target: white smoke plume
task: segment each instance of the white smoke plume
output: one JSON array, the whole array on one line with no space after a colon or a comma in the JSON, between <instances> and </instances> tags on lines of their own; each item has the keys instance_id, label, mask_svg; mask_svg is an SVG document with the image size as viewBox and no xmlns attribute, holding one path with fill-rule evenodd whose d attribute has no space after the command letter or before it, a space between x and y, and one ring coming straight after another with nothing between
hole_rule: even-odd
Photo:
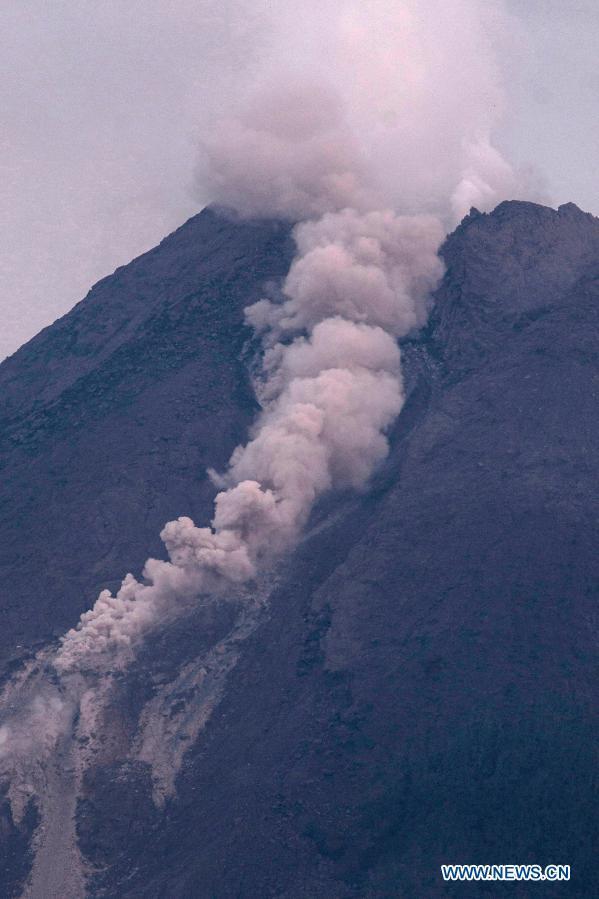
<instances>
[{"instance_id":1,"label":"white smoke plume","mask_svg":"<svg viewBox=\"0 0 599 899\"><path fill-rule=\"evenodd\" d=\"M258 332L269 328L274 339L314 328L318 322L333 314L355 322L366 322L379 326L395 336L402 336L425 323L429 307L430 292L441 271L440 262L435 259L435 252L443 236L443 230L438 220L431 216L407 217L385 210L361 213L349 208L339 213L327 213L317 220L301 224L294 230L298 252L285 283L286 302L281 305L264 300L247 309L247 319Z\"/></svg>"},{"instance_id":2,"label":"white smoke plume","mask_svg":"<svg viewBox=\"0 0 599 899\"><path fill-rule=\"evenodd\" d=\"M247 215L272 215L301 220L350 207L360 211L391 208L399 213L440 213L446 225L453 225L474 205L487 210L503 199L531 191L523 176L504 159L493 140L503 120L506 104L497 57L510 42L513 25L502 3L479 0L377 0L365 4L348 0L305 0L299 22L296 7L278 4L262 69L238 86L237 97L225 116L215 119L201 136L200 185L209 184L214 199Z\"/></svg>"},{"instance_id":3,"label":"white smoke plume","mask_svg":"<svg viewBox=\"0 0 599 899\"><path fill-rule=\"evenodd\" d=\"M10 722L0 726L0 769L2 758L10 753L24 759L34 748L37 753L41 742L45 748L52 748L72 717L73 709L69 707L57 693L45 691L37 694L31 700L16 716L11 717Z\"/></svg>"},{"instance_id":4,"label":"white smoke plume","mask_svg":"<svg viewBox=\"0 0 599 899\"><path fill-rule=\"evenodd\" d=\"M257 88L239 91L238 106L214 123L202 139L200 175L211 187L214 200L247 216L274 215L296 221L297 254L277 300L262 300L246 310L247 320L262 337L265 350L259 394L263 407L247 444L235 450L225 475L213 477L221 488L210 527L198 527L187 517L168 523L161 533L170 561L147 560L141 583L129 573L115 597L106 591L63 639L54 664L60 672L122 666L129 661L139 640L156 624L202 596L230 591L252 579L261 565L294 544L319 496L340 486L362 489L388 450L386 433L401 409L404 400L397 340L425 324L433 290L443 271L437 252L446 228L475 203L486 208L519 190L518 176L493 144L493 129L501 116L502 94L492 50L498 6L473 0L346 3L308 1L302 11L299 39L297 14L280 16Z\"/></svg>"},{"instance_id":5,"label":"white smoke plume","mask_svg":"<svg viewBox=\"0 0 599 899\"><path fill-rule=\"evenodd\" d=\"M179 605L203 594L223 591L252 579L261 561L289 547L299 534L317 497L334 487L362 487L388 450L385 433L403 404L399 349L395 339L424 322L430 294L443 269L436 253L443 232L433 217L397 219L392 213L371 213L361 218L349 211L297 228L299 254L284 284L285 301L277 305L264 300L247 310L249 320L258 320L269 344L264 360L263 408L247 445L234 451L227 473L219 480L224 489L216 497L212 527L197 528L188 517L169 522L161 533L170 561L148 560L143 572L146 583L140 583L129 573L115 597L105 590L91 610L83 614L78 627L65 635L55 664L59 670L127 662L139 638ZM277 338L303 331L286 345Z\"/></svg>"}]
</instances>

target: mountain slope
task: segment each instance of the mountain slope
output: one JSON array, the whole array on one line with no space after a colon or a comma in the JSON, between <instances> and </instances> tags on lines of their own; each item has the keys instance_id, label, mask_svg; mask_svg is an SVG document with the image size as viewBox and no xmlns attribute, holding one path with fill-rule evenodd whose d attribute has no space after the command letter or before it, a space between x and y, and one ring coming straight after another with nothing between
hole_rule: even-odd
<instances>
[{"instance_id":1,"label":"mountain slope","mask_svg":"<svg viewBox=\"0 0 599 899\"><path fill-rule=\"evenodd\" d=\"M138 570L150 553L160 551L159 532L165 521L180 514L209 518L214 491L205 474L208 466L223 467L235 445L243 438L257 408L241 356L251 333L243 327L242 310L250 298L258 299L265 280L278 277L287 270L293 249L287 227L274 223L235 224L206 209L148 253L99 283L82 303L0 365L0 565L1 655L15 644L44 641L71 625L105 585L117 585L126 570Z\"/></svg>"},{"instance_id":2,"label":"mountain slope","mask_svg":"<svg viewBox=\"0 0 599 899\"><path fill-rule=\"evenodd\" d=\"M526 203L504 203L488 216L473 211L442 248L447 269L426 334L403 344L408 400L393 432L391 453L366 495L331 497L320 505L300 546L260 588L262 600L245 612L234 604L202 611L155 634L105 710L102 742L88 758L77 802L78 841L89 866L89 895L145 897L351 897L497 895L484 884L442 885L438 865L447 862L570 863L573 881L567 885L534 884L539 896L589 896L595 875L593 794L596 687L597 516L599 335L599 222L569 204L557 211ZM14 587L4 601L6 657L15 642L43 641L72 622L96 591L157 550L157 532L166 518L185 513L206 521L212 490L202 474L207 464L222 466L235 442L243 438L255 409L246 377L241 308L257 296L263 281L283 275L292 254L288 228L267 222L236 226L208 210L151 252L100 285L77 310L0 367L6 398L3 564ZM45 361L60 345L66 357L44 378ZM510 895L530 896L530 884L509 884ZM19 837L6 810L6 830Z\"/></svg>"}]
</instances>

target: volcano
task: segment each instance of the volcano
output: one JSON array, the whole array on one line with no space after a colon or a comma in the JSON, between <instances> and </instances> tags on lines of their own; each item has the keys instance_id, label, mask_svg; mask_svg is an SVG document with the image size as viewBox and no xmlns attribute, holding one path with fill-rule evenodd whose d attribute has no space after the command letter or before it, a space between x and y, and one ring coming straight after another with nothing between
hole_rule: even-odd
<instances>
[{"instance_id":1,"label":"volcano","mask_svg":"<svg viewBox=\"0 0 599 899\"><path fill-rule=\"evenodd\" d=\"M401 341L406 403L389 436L392 449L364 492L333 493L318 502L300 544L252 587L250 602L217 602L173 620L151 634L130 669L111 678L94 731L83 740L74 726L45 763L0 770L0 890L3 896L205 899L493 896L495 884L443 882L439 866L454 863L570 864L570 883L511 883L512 896L591 896L596 876L597 591L599 582L599 220L569 204L557 209L513 200L485 215L473 209L441 248L446 270L426 329ZM250 379L259 349L242 311L285 277L295 252L291 224L269 220L244 221L209 207L144 255L97 284L79 305L0 365L0 660L7 716L13 686L92 604L101 588L117 589L124 571L139 571L148 556L162 553L158 534L165 521L181 515L208 522L216 489L205 472L224 469L235 446L244 442L259 407Z\"/></svg>"}]
</instances>

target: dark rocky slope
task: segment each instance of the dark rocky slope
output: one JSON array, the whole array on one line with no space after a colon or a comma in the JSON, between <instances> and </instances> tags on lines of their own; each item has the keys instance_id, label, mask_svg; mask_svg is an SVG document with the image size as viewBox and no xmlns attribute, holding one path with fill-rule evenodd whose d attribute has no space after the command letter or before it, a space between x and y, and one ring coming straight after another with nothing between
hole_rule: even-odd
<instances>
[{"instance_id":1,"label":"dark rocky slope","mask_svg":"<svg viewBox=\"0 0 599 899\"><path fill-rule=\"evenodd\" d=\"M164 522L182 513L206 520L211 514L213 490L206 476L206 466L223 466L235 445L243 439L257 409L242 356L251 333L244 327L242 310L250 298L257 299L266 279L279 277L287 270L293 250L288 227L270 222L239 226L206 209L151 251L97 284L83 302L0 365L0 658L19 644L42 643L72 624L104 585L117 586L126 570L138 571L149 554L160 552L159 532Z\"/></svg>"},{"instance_id":2,"label":"dark rocky slope","mask_svg":"<svg viewBox=\"0 0 599 899\"><path fill-rule=\"evenodd\" d=\"M367 494L329 499L315 512L314 529L285 566L263 623L247 640L219 705L188 755L177 780L177 798L154 808L147 765L116 756L90 769L79 808L79 842L96 871L89 894L114 897L415 897L504 895L499 884L441 884L440 862L527 862L572 864L569 885L508 884L510 896L590 896L595 888L595 774L597 651L599 412L599 222L570 205L556 211L526 203L504 203L489 215L471 214L442 250L448 267L427 333L404 347L409 399L392 436L392 453ZM240 308L254 297L262 280L284 273L291 251L287 229L273 224L233 225L206 211L142 259L101 283L78 308L0 367L8 425L3 425L2 553L5 654L71 623L97 590L157 550L157 533L164 519L183 512L206 519L211 492L202 472L206 464L222 465L255 411L245 374ZM167 678L208 634L175 630L152 641L122 689L122 717L134 720L157 664Z\"/></svg>"}]
</instances>

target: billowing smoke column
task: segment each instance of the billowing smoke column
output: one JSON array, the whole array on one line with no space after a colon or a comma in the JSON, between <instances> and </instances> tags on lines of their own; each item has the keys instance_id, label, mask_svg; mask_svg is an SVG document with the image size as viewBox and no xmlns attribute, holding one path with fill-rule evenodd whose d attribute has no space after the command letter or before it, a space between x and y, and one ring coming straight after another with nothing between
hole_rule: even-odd
<instances>
[{"instance_id":1,"label":"billowing smoke column","mask_svg":"<svg viewBox=\"0 0 599 899\"><path fill-rule=\"evenodd\" d=\"M518 178L491 143L491 130L502 102L488 37L497 24L486 20L489 5L473 1L436 2L310 3L302 13L302 42L297 41L297 17L279 22L261 82L251 95L240 92L239 109L213 124L203 140L200 176L210 185L214 199L244 215L272 215L294 220L297 254L277 300L262 300L246 310L247 320L263 338L264 354L258 393L263 406L248 443L234 452L225 475L213 477L220 487L211 527L196 527L188 517L169 522L161 533L170 561L147 560L141 582L128 574L115 597L106 590L62 641L54 664L60 672L125 665L146 631L196 598L234 588L251 580L262 564L294 544L319 495L338 487L362 488L388 451L386 431L401 410L403 398L398 339L425 324L432 292L443 270L436 252L447 227L473 203L485 208L518 190Z\"/></svg>"},{"instance_id":2,"label":"billowing smoke column","mask_svg":"<svg viewBox=\"0 0 599 899\"><path fill-rule=\"evenodd\" d=\"M425 321L430 293L442 271L436 251L443 234L439 222L430 217L397 218L390 212L359 214L348 210L297 226L298 253L284 285L284 302L261 301L247 310L248 320L263 333L266 348L263 362L262 410L247 446L237 448L220 483L225 487L216 497L212 527L197 528L188 517L169 522L161 532L170 561L147 560L143 584L128 574L115 598L104 590L93 608L82 616L79 626L65 635L55 664L61 670L127 662L136 641L162 617L172 614L178 603L246 582L255 575L260 562L291 546L304 524L317 497L334 487L362 487L387 452L385 431L399 413L403 399L397 339Z\"/></svg>"},{"instance_id":3,"label":"billowing smoke column","mask_svg":"<svg viewBox=\"0 0 599 899\"><path fill-rule=\"evenodd\" d=\"M506 104L497 58L510 52L516 26L499 0L377 0L365 3L354 0L305 0L300 6L282 1L274 6L269 44L260 48L261 61L239 82L225 114L203 129L199 176L201 189L209 185L211 198L246 215L278 216L300 221L349 208L362 212L390 208L402 214L430 213L441 216L446 226L453 227L472 205L484 210L531 189L495 147L493 137L501 125Z\"/></svg>"}]
</instances>

